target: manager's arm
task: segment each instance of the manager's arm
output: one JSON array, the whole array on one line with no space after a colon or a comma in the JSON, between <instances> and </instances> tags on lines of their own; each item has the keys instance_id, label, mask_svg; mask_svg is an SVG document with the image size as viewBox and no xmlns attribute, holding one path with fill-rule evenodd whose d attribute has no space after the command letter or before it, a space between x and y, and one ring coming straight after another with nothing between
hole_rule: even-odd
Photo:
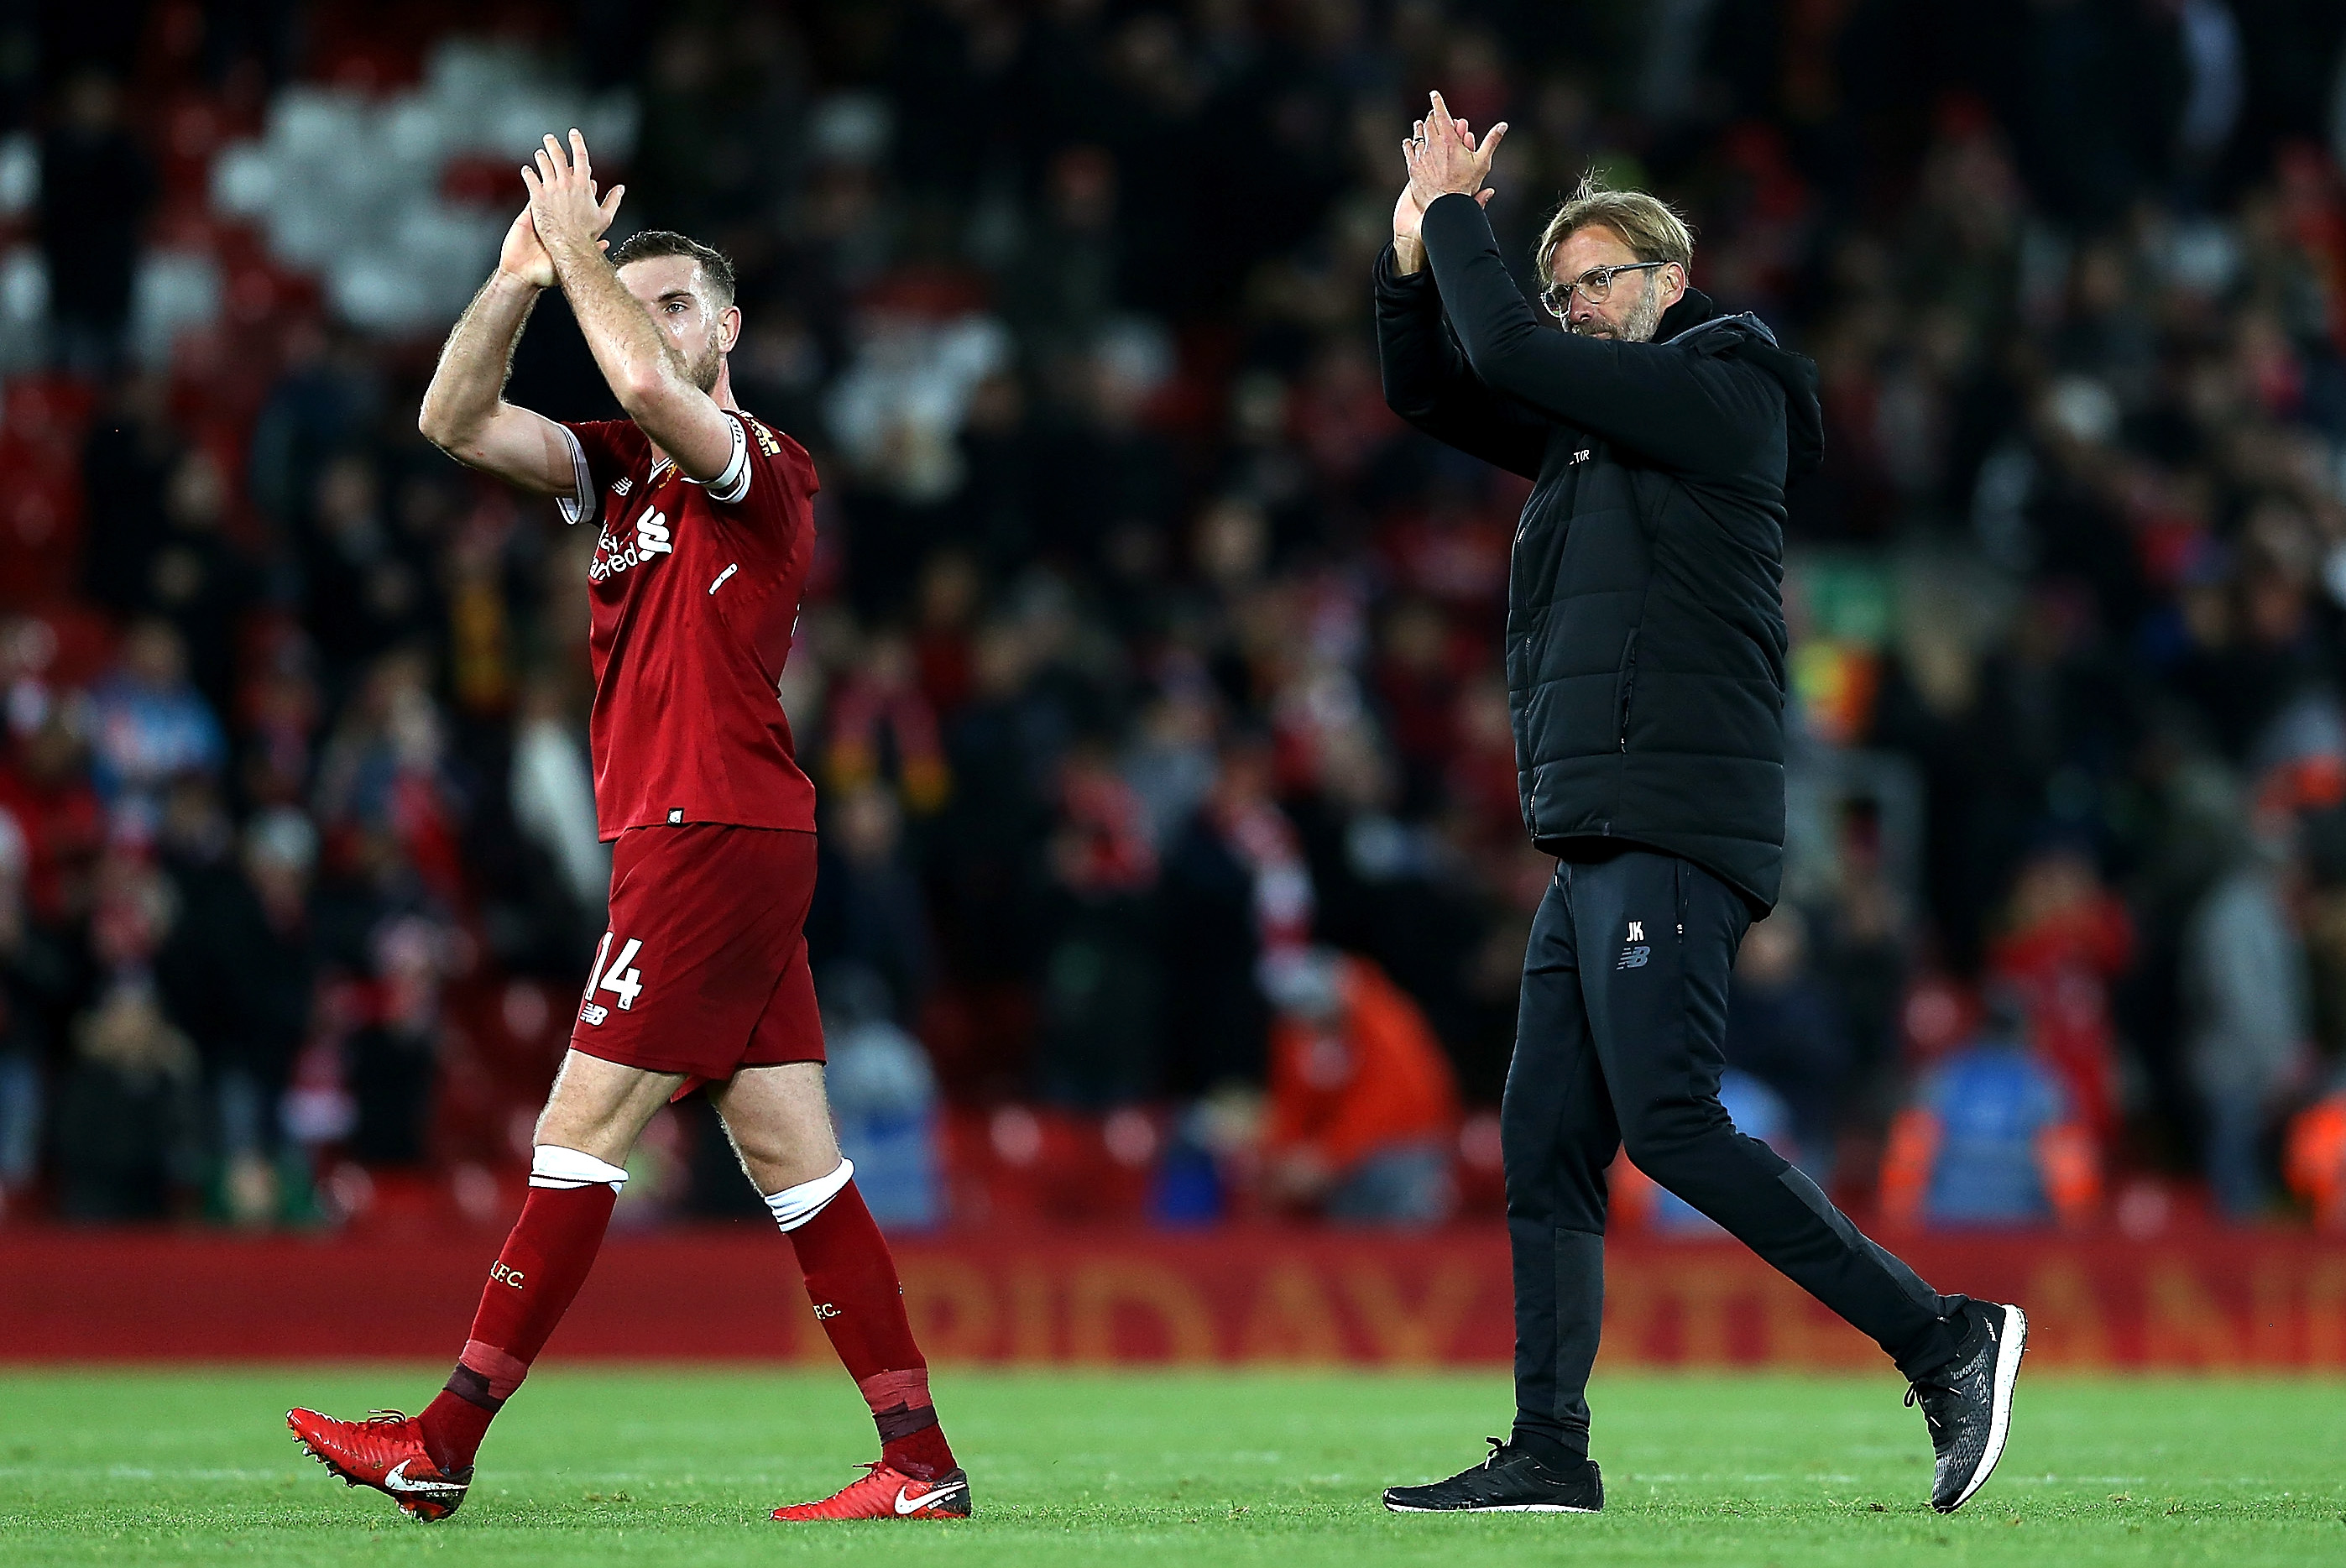
<instances>
[{"instance_id":1,"label":"manager's arm","mask_svg":"<svg viewBox=\"0 0 2346 1568\"><path fill-rule=\"evenodd\" d=\"M1559 421L1584 428L1668 466L1695 473L1735 473L1747 466L1752 446L1774 427L1773 382L1699 352L1579 336L1545 328L1505 270L1486 217L1472 197L1443 194L1426 207L1422 239L1444 306L1472 372L1487 387Z\"/></svg>"},{"instance_id":2,"label":"manager's arm","mask_svg":"<svg viewBox=\"0 0 2346 1568\"><path fill-rule=\"evenodd\" d=\"M1422 265L1407 274L1398 269L1394 246L1389 245L1375 263L1375 315L1383 391L1388 406L1411 424L1447 444L1526 478L1538 476L1550 424L1496 394L1475 375L1446 324L1433 275Z\"/></svg>"}]
</instances>

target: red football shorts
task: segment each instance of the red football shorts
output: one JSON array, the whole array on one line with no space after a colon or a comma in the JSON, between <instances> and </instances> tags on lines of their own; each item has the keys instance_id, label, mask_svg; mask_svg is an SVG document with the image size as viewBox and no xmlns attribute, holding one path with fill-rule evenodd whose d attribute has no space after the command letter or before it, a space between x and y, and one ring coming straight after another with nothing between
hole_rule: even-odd
<instances>
[{"instance_id":1,"label":"red football shorts","mask_svg":"<svg viewBox=\"0 0 2346 1568\"><path fill-rule=\"evenodd\" d=\"M803 929L816 879L816 838L811 832L709 824L629 829L615 843L608 929L600 944L569 1043L573 1049L616 1064L711 1081L729 1079L741 1067L826 1060Z\"/></svg>"}]
</instances>

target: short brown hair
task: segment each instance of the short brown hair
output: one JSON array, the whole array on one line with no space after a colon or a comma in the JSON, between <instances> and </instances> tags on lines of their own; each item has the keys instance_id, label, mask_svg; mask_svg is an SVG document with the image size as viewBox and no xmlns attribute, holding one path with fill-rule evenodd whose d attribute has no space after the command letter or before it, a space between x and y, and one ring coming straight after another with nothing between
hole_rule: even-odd
<instances>
[{"instance_id":1,"label":"short brown hair","mask_svg":"<svg viewBox=\"0 0 2346 1568\"><path fill-rule=\"evenodd\" d=\"M688 257L696 261L706 278L716 307L720 311L735 302L736 276L732 262L723 253L672 230L645 229L629 236L609 253L614 268L621 268L637 261L667 257Z\"/></svg>"},{"instance_id":2,"label":"short brown hair","mask_svg":"<svg viewBox=\"0 0 2346 1568\"><path fill-rule=\"evenodd\" d=\"M1552 284L1552 259L1556 247L1576 231L1590 226L1603 226L1615 231L1641 262L1674 262L1683 269L1689 268L1694 238L1683 217L1668 204L1643 191L1612 189L1592 170L1547 221L1538 241L1535 263L1543 287Z\"/></svg>"}]
</instances>

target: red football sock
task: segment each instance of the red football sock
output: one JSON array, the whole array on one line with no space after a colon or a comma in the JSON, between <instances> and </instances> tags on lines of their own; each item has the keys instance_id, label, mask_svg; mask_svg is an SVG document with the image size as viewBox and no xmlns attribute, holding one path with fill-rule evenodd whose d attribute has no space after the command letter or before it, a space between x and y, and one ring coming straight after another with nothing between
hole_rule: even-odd
<instances>
[{"instance_id":1,"label":"red football sock","mask_svg":"<svg viewBox=\"0 0 2346 1568\"><path fill-rule=\"evenodd\" d=\"M915 1480L931 1480L956 1467L929 1393L926 1365L910 1330L899 1280L886 1242L852 1180L814 1216L787 1233L795 1246L810 1298L837 1353L868 1402L883 1445L883 1461Z\"/></svg>"},{"instance_id":2,"label":"red football sock","mask_svg":"<svg viewBox=\"0 0 2346 1568\"><path fill-rule=\"evenodd\" d=\"M519 1384L587 1276L612 1214L617 1194L609 1185L600 1182L576 1187L533 1186L492 1270L464 1350L450 1380L421 1417L423 1441L434 1462L445 1471L470 1466L492 1419Z\"/></svg>"}]
</instances>

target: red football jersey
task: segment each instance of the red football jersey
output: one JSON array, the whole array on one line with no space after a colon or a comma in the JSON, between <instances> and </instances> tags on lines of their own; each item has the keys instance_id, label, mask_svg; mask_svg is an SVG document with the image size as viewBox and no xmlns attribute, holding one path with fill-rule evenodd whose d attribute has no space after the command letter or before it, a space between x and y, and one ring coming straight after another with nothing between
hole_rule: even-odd
<instances>
[{"instance_id":1,"label":"red football jersey","mask_svg":"<svg viewBox=\"0 0 2346 1568\"><path fill-rule=\"evenodd\" d=\"M726 472L705 486L684 477L671 460L655 461L648 438L630 421L569 423L577 491L559 503L566 520L599 528L590 570L591 650L597 685L590 727L599 834L607 841L632 827L709 823L812 831L815 789L795 760L792 737L777 693L815 545L811 500L819 486L811 459L800 444L731 410L734 452Z\"/></svg>"}]
</instances>

